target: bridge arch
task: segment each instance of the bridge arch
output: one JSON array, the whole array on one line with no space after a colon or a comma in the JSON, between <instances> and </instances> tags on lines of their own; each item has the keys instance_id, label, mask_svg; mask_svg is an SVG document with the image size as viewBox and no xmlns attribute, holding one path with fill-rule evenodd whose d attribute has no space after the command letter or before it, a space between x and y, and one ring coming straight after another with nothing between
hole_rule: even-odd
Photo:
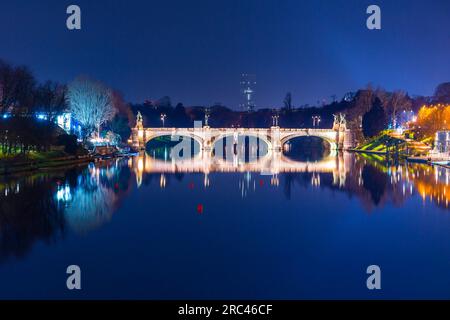
<instances>
[{"instance_id":1,"label":"bridge arch","mask_svg":"<svg viewBox=\"0 0 450 320\"><path fill-rule=\"evenodd\" d=\"M288 134L281 138L280 143L283 148L284 144L293 139L301 137L316 137L321 139L329 143L331 148L331 150L336 150L338 149L337 132L332 130L324 130L323 132L315 130L313 132L303 131Z\"/></svg>"},{"instance_id":2,"label":"bridge arch","mask_svg":"<svg viewBox=\"0 0 450 320\"><path fill-rule=\"evenodd\" d=\"M181 132L151 132L147 131L145 132L144 143L145 145L152 140L153 140L159 137L169 136L170 137L175 137L188 138L192 139L199 144L200 148L202 148L204 142L203 138L193 133Z\"/></svg>"},{"instance_id":3,"label":"bridge arch","mask_svg":"<svg viewBox=\"0 0 450 320\"><path fill-rule=\"evenodd\" d=\"M253 137L259 139L264 142L267 146L268 150L272 150L272 142L270 141L270 137L267 136L267 134L262 134L258 132L249 132L251 133L243 132L225 132L227 133L223 133L216 136L214 136L214 140L211 145L211 146L213 150L215 146L218 141L229 138L230 137L234 137L236 133L238 136L238 138L241 137Z\"/></svg>"}]
</instances>

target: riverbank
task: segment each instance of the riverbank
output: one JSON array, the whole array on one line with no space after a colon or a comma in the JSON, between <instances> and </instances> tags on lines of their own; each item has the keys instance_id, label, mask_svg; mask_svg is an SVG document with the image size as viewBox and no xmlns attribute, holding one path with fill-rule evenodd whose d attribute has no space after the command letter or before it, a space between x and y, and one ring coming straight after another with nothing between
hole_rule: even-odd
<instances>
[{"instance_id":1,"label":"riverbank","mask_svg":"<svg viewBox=\"0 0 450 320\"><path fill-rule=\"evenodd\" d=\"M28 159L18 160L14 159L0 160L0 175L7 175L24 172L30 172L38 170L42 170L67 166L92 162L93 161L97 161L95 157L88 155L81 156L63 156L51 158L45 158L45 157L33 159Z\"/></svg>"}]
</instances>

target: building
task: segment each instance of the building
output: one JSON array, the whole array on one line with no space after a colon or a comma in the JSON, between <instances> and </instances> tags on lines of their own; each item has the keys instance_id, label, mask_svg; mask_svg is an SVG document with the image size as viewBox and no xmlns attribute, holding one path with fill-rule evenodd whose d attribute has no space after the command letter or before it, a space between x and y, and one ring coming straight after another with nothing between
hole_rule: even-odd
<instances>
[{"instance_id":1,"label":"building","mask_svg":"<svg viewBox=\"0 0 450 320\"><path fill-rule=\"evenodd\" d=\"M241 109L245 111L253 111L255 108L255 94L256 78L254 74L242 74L241 76L240 87L241 97L242 101L240 105Z\"/></svg>"},{"instance_id":2,"label":"building","mask_svg":"<svg viewBox=\"0 0 450 320\"><path fill-rule=\"evenodd\" d=\"M450 151L450 131L437 131L435 137L435 147L434 151L438 153L449 153Z\"/></svg>"}]
</instances>

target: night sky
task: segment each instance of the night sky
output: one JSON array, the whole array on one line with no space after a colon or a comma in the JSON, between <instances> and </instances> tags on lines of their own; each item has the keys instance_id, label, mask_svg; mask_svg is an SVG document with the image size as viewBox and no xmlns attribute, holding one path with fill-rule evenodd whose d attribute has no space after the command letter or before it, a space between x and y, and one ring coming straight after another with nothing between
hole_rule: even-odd
<instances>
[{"instance_id":1,"label":"night sky","mask_svg":"<svg viewBox=\"0 0 450 320\"><path fill-rule=\"evenodd\" d=\"M256 102L258 107L280 106L287 91L292 91L294 105L311 104L335 94L340 98L345 93L365 86L370 82L390 90L403 89L412 94L431 95L438 84L450 80L450 1L446 0L326 0L148 0L144 1L130 0L0 0L0 57L12 63L28 65L39 80L50 79L67 83L78 75L85 74L103 81L122 92L128 101L137 102L169 95L173 103L182 102L186 105L204 105L220 102L235 109L240 102L239 85L241 73L255 73L257 78ZM71 4L78 4L82 11L82 31L69 31L66 27L66 7ZM382 31L373 31L366 29L366 7L371 4L378 4L382 11Z\"/></svg>"}]
</instances>

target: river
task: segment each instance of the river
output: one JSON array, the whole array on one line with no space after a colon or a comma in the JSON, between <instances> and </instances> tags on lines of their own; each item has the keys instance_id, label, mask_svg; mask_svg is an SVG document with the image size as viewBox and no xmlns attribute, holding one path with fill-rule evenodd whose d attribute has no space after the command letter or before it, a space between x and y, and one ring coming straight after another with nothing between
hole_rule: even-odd
<instances>
[{"instance_id":1,"label":"river","mask_svg":"<svg viewBox=\"0 0 450 320\"><path fill-rule=\"evenodd\" d=\"M317 160L294 160L283 155L247 163L238 159L226 161L202 157L177 162L143 153L136 157L110 160L69 169L0 178L0 299L95 299L332 299L450 298L450 260L449 169L390 161L377 156L335 153ZM77 264L81 269L82 290L66 289L66 267ZM368 265L378 265L381 270L381 290L368 290L366 285Z\"/></svg>"}]
</instances>

